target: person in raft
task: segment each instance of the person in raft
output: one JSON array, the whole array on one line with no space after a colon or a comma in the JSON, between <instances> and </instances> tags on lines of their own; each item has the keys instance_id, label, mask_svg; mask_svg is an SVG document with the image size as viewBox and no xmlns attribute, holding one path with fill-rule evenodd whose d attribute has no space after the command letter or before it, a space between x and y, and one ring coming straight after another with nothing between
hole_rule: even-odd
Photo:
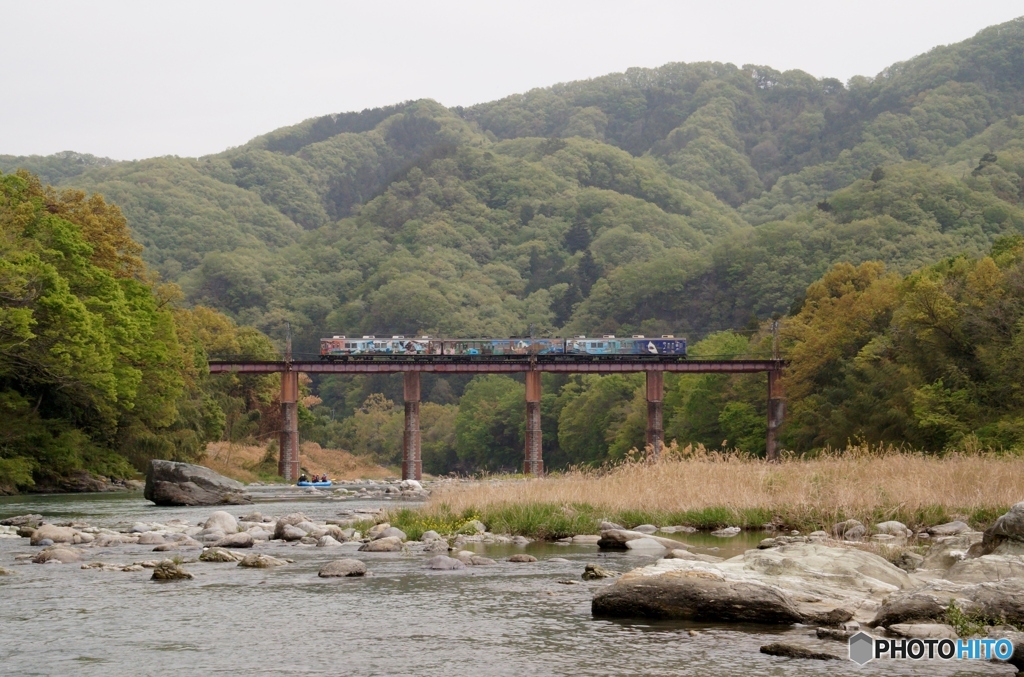
<instances>
[{"instance_id":1,"label":"person in raft","mask_svg":"<svg viewBox=\"0 0 1024 677\"><path fill-rule=\"evenodd\" d=\"M309 480L308 479L305 473L302 473L298 479L298 482L306 482Z\"/></svg>"}]
</instances>

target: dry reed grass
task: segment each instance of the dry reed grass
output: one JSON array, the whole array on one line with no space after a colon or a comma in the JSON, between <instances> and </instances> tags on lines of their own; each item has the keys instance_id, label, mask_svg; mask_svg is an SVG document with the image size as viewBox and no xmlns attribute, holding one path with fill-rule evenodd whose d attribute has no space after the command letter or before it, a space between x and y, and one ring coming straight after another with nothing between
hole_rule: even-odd
<instances>
[{"instance_id":1,"label":"dry reed grass","mask_svg":"<svg viewBox=\"0 0 1024 677\"><path fill-rule=\"evenodd\" d=\"M222 442L208 444L203 464L221 474L245 482L263 481L277 474L276 452L268 457L268 447ZM395 475L392 471L343 450L325 449L315 442L305 442L300 445L300 465L306 473L317 474L327 473L333 479L381 479Z\"/></svg>"},{"instance_id":2,"label":"dry reed grass","mask_svg":"<svg viewBox=\"0 0 1024 677\"><path fill-rule=\"evenodd\" d=\"M726 521L754 528L764 521L799 528L822 528L847 518L870 520L900 519L912 526L958 518L975 522L987 522L1024 498L1024 457L973 454L925 455L892 448L874 449L855 447L806 460L788 458L777 464L736 454L709 452L701 447L672 447L657 462L635 458L614 467L575 470L537 480L463 483L437 489L426 511L498 513L504 508L534 504L554 506L592 506L599 514L618 515L635 522L649 515L705 527Z\"/></svg>"}]
</instances>

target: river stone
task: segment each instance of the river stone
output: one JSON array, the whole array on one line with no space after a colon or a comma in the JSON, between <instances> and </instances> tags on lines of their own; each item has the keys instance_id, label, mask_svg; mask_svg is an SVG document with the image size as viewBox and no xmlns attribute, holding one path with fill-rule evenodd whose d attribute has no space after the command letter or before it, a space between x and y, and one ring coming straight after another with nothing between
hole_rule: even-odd
<instances>
[{"instance_id":1,"label":"river stone","mask_svg":"<svg viewBox=\"0 0 1024 677\"><path fill-rule=\"evenodd\" d=\"M54 541L49 538L45 538L37 541L35 545L43 547L48 547L54 545Z\"/></svg>"},{"instance_id":2,"label":"river stone","mask_svg":"<svg viewBox=\"0 0 1024 677\"><path fill-rule=\"evenodd\" d=\"M257 511L253 511L239 518L239 521L245 522L260 523L264 521L263 515Z\"/></svg>"},{"instance_id":3,"label":"river stone","mask_svg":"<svg viewBox=\"0 0 1024 677\"><path fill-rule=\"evenodd\" d=\"M494 565L498 563L493 559L477 555L472 555L467 563L474 566L479 566Z\"/></svg>"},{"instance_id":4,"label":"river stone","mask_svg":"<svg viewBox=\"0 0 1024 677\"><path fill-rule=\"evenodd\" d=\"M957 633L951 626L944 624L920 623L922 624L892 624L886 628L890 633L899 637L923 639L958 639Z\"/></svg>"},{"instance_id":5,"label":"river stone","mask_svg":"<svg viewBox=\"0 0 1024 677\"><path fill-rule=\"evenodd\" d=\"M485 533L487 530L485 525L481 521L477 520L473 520L468 522L466 526L472 529L477 533Z\"/></svg>"},{"instance_id":6,"label":"river stone","mask_svg":"<svg viewBox=\"0 0 1024 677\"><path fill-rule=\"evenodd\" d=\"M239 567L254 568L270 568L285 565L287 561L266 555L257 553L251 553L243 557L238 564Z\"/></svg>"},{"instance_id":7,"label":"river stone","mask_svg":"<svg viewBox=\"0 0 1024 677\"><path fill-rule=\"evenodd\" d=\"M17 536L25 538L31 538L35 531L37 527L33 526L27 526L23 526L17 527Z\"/></svg>"},{"instance_id":8,"label":"river stone","mask_svg":"<svg viewBox=\"0 0 1024 677\"><path fill-rule=\"evenodd\" d=\"M657 541L651 538L640 538L630 540L625 543L627 549L631 550L653 552L664 552L667 548Z\"/></svg>"},{"instance_id":9,"label":"river stone","mask_svg":"<svg viewBox=\"0 0 1024 677\"><path fill-rule=\"evenodd\" d=\"M631 529L634 531L645 534L652 534L659 530L658 529L657 526L650 524L643 524Z\"/></svg>"},{"instance_id":10,"label":"river stone","mask_svg":"<svg viewBox=\"0 0 1024 677\"><path fill-rule=\"evenodd\" d=\"M50 524L45 524L34 530L30 541L31 545L39 545L41 540L48 539L53 543L72 543L76 530L70 527L60 527Z\"/></svg>"},{"instance_id":11,"label":"river stone","mask_svg":"<svg viewBox=\"0 0 1024 677\"><path fill-rule=\"evenodd\" d=\"M971 531L971 527L967 524L959 520L931 527L926 530L931 536L952 536Z\"/></svg>"},{"instance_id":12,"label":"river stone","mask_svg":"<svg viewBox=\"0 0 1024 677\"><path fill-rule=\"evenodd\" d=\"M471 559L475 554L474 552L470 551L463 550L455 553L454 557L459 560L463 562L468 564Z\"/></svg>"},{"instance_id":13,"label":"river stone","mask_svg":"<svg viewBox=\"0 0 1024 677\"><path fill-rule=\"evenodd\" d=\"M893 520L876 524L874 528L877 533L892 535L900 537L906 537L911 533L904 523Z\"/></svg>"},{"instance_id":14,"label":"river stone","mask_svg":"<svg viewBox=\"0 0 1024 677\"><path fill-rule=\"evenodd\" d=\"M866 529L860 521L854 519L850 519L843 522L837 523L832 526L831 532L835 537L846 540L858 540L866 535Z\"/></svg>"},{"instance_id":15,"label":"river stone","mask_svg":"<svg viewBox=\"0 0 1024 677\"><path fill-rule=\"evenodd\" d=\"M572 540L573 544L595 545L599 542L601 537L598 535L573 535Z\"/></svg>"},{"instance_id":16,"label":"river stone","mask_svg":"<svg viewBox=\"0 0 1024 677\"><path fill-rule=\"evenodd\" d=\"M254 539L251 533L245 532L239 532L228 535L214 543L212 547L233 548L251 548L254 544Z\"/></svg>"},{"instance_id":17,"label":"river stone","mask_svg":"<svg viewBox=\"0 0 1024 677\"><path fill-rule=\"evenodd\" d=\"M244 486L207 468L192 464L153 459L150 464L147 474L144 497L157 505L207 505L247 503L252 501L244 492Z\"/></svg>"},{"instance_id":18,"label":"river stone","mask_svg":"<svg viewBox=\"0 0 1024 677\"><path fill-rule=\"evenodd\" d=\"M783 657L803 659L826 660L843 660L840 656L831 653L818 651L792 643L776 642L760 646L760 652L769 655Z\"/></svg>"},{"instance_id":19,"label":"river stone","mask_svg":"<svg viewBox=\"0 0 1024 677\"><path fill-rule=\"evenodd\" d=\"M406 479L401 481L399 485L400 489L407 490L411 490L418 491L423 489L422 485L419 481L410 479Z\"/></svg>"},{"instance_id":20,"label":"river stone","mask_svg":"<svg viewBox=\"0 0 1024 677\"><path fill-rule=\"evenodd\" d=\"M741 532L741 528L733 526L734 527L727 527L716 530L711 532L711 536L722 537L733 537L737 535Z\"/></svg>"},{"instance_id":21,"label":"river stone","mask_svg":"<svg viewBox=\"0 0 1024 677\"><path fill-rule=\"evenodd\" d=\"M204 549L203 553L199 556L199 560L205 562L240 562L245 556L244 554L232 552L224 548L218 547L212 547Z\"/></svg>"},{"instance_id":22,"label":"river stone","mask_svg":"<svg viewBox=\"0 0 1024 677\"><path fill-rule=\"evenodd\" d=\"M37 527L44 521L42 515L36 514L27 514L6 518L0 521L0 526L30 526Z\"/></svg>"},{"instance_id":23,"label":"river stone","mask_svg":"<svg viewBox=\"0 0 1024 677\"><path fill-rule=\"evenodd\" d=\"M912 551L907 551L900 554L893 563L898 567L908 572L916 571L924 561L924 556Z\"/></svg>"},{"instance_id":24,"label":"river stone","mask_svg":"<svg viewBox=\"0 0 1024 677\"><path fill-rule=\"evenodd\" d=\"M397 552L402 550L402 541L396 537L384 537L379 539L371 541L362 545L358 550L365 552Z\"/></svg>"},{"instance_id":25,"label":"river stone","mask_svg":"<svg viewBox=\"0 0 1024 677\"><path fill-rule=\"evenodd\" d=\"M948 569L943 578L948 580L963 583L977 583L999 581L1007 579L1024 577L1024 560L1016 557L1010 557L995 555L985 555L977 558L965 559L957 562Z\"/></svg>"},{"instance_id":26,"label":"river stone","mask_svg":"<svg viewBox=\"0 0 1024 677\"><path fill-rule=\"evenodd\" d=\"M95 536L89 533L81 532L76 531L72 542L75 544L86 544L91 543L95 540Z\"/></svg>"},{"instance_id":27,"label":"river stone","mask_svg":"<svg viewBox=\"0 0 1024 677\"><path fill-rule=\"evenodd\" d=\"M998 518L993 525L984 532L979 555L985 555L991 554L998 549L1004 550L1004 554L1024 554L1024 501L1013 506L1009 511Z\"/></svg>"},{"instance_id":28,"label":"river stone","mask_svg":"<svg viewBox=\"0 0 1024 677\"><path fill-rule=\"evenodd\" d=\"M318 577L353 577L364 576L368 570L364 562L354 559L339 559L324 565L318 572Z\"/></svg>"},{"instance_id":29,"label":"river stone","mask_svg":"<svg viewBox=\"0 0 1024 677\"><path fill-rule=\"evenodd\" d=\"M698 530L696 528L689 526L683 526L678 525L674 526L669 526L661 527L659 530L665 533L694 533Z\"/></svg>"},{"instance_id":30,"label":"river stone","mask_svg":"<svg viewBox=\"0 0 1024 677\"><path fill-rule=\"evenodd\" d=\"M601 536L598 542L598 546L603 549L627 549L626 543L630 541L643 538L652 540L661 544L665 549L686 548L686 544L672 539L644 534L635 531L625 530L613 530L603 530Z\"/></svg>"},{"instance_id":31,"label":"river stone","mask_svg":"<svg viewBox=\"0 0 1024 677\"><path fill-rule=\"evenodd\" d=\"M293 541L299 541L307 536L306 532L294 525L286 525L280 529L280 538L286 541L292 542ZM275 536L278 536L278 530L275 531Z\"/></svg>"},{"instance_id":32,"label":"river stone","mask_svg":"<svg viewBox=\"0 0 1024 677\"><path fill-rule=\"evenodd\" d=\"M405 541L407 538L406 533L395 527L389 527L379 533L374 539L375 540L382 538L392 537L397 538L401 541Z\"/></svg>"},{"instance_id":33,"label":"river stone","mask_svg":"<svg viewBox=\"0 0 1024 677\"><path fill-rule=\"evenodd\" d=\"M619 573L594 564L587 564L581 577L584 580L596 580L608 578L613 578L619 576Z\"/></svg>"},{"instance_id":34,"label":"river stone","mask_svg":"<svg viewBox=\"0 0 1024 677\"><path fill-rule=\"evenodd\" d=\"M63 545L54 545L46 548L33 557L32 562L37 563L45 563L53 561L64 563L80 562L83 558L82 551Z\"/></svg>"},{"instance_id":35,"label":"river stone","mask_svg":"<svg viewBox=\"0 0 1024 677\"><path fill-rule=\"evenodd\" d=\"M3 576L14 575L15 572L13 571L0 566L0 576Z\"/></svg>"},{"instance_id":36,"label":"river stone","mask_svg":"<svg viewBox=\"0 0 1024 677\"><path fill-rule=\"evenodd\" d=\"M531 555L523 553L518 553L508 558L508 562L521 563L529 563L536 562L537 558Z\"/></svg>"},{"instance_id":37,"label":"river stone","mask_svg":"<svg viewBox=\"0 0 1024 677\"><path fill-rule=\"evenodd\" d=\"M375 525L367 531L366 536L372 540L375 539L382 533L391 526L388 522L384 522Z\"/></svg>"},{"instance_id":38,"label":"river stone","mask_svg":"<svg viewBox=\"0 0 1024 677\"><path fill-rule=\"evenodd\" d=\"M421 542L428 543L435 541L443 540L437 532L432 530L428 530L421 535L420 540Z\"/></svg>"},{"instance_id":39,"label":"river stone","mask_svg":"<svg viewBox=\"0 0 1024 677\"><path fill-rule=\"evenodd\" d=\"M438 555L427 560L424 564L424 568L439 570L458 570L466 568L466 564L461 560L443 555Z\"/></svg>"},{"instance_id":40,"label":"river stone","mask_svg":"<svg viewBox=\"0 0 1024 677\"><path fill-rule=\"evenodd\" d=\"M920 568L943 570L949 569L952 565L966 557L968 552L973 545L982 542L983 533L967 531L957 535L936 538L926 553Z\"/></svg>"},{"instance_id":41,"label":"river stone","mask_svg":"<svg viewBox=\"0 0 1024 677\"><path fill-rule=\"evenodd\" d=\"M443 540L438 540L427 543L423 550L425 552L430 552L445 553L449 551L449 548L447 542Z\"/></svg>"},{"instance_id":42,"label":"river stone","mask_svg":"<svg viewBox=\"0 0 1024 677\"><path fill-rule=\"evenodd\" d=\"M679 559L695 561L700 561L714 563L724 561L723 558L701 553L695 553L682 549L676 549L669 551L664 557L667 559Z\"/></svg>"},{"instance_id":43,"label":"river stone","mask_svg":"<svg viewBox=\"0 0 1024 677\"><path fill-rule=\"evenodd\" d=\"M339 547L343 544L331 536L326 534L316 541L316 547Z\"/></svg>"},{"instance_id":44,"label":"river stone","mask_svg":"<svg viewBox=\"0 0 1024 677\"><path fill-rule=\"evenodd\" d=\"M657 563L626 573L612 585L597 592L591 604L594 616L663 618L717 622L735 622L837 624L857 616L868 621L885 597L913 585L907 574L875 554L851 548L832 547L813 543L799 543L768 550L748 550L743 555L715 563L678 559L660 559Z\"/></svg>"},{"instance_id":45,"label":"river stone","mask_svg":"<svg viewBox=\"0 0 1024 677\"><path fill-rule=\"evenodd\" d=\"M140 534L139 540L136 542L141 545L161 545L167 541L162 535L151 532Z\"/></svg>"},{"instance_id":46,"label":"river stone","mask_svg":"<svg viewBox=\"0 0 1024 677\"><path fill-rule=\"evenodd\" d=\"M611 521L602 521L599 526L599 531L618 530L623 530L626 528Z\"/></svg>"},{"instance_id":47,"label":"river stone","mask_svg":"<svg viewBox=\"0 0 1024 677\"><path fill-rule=\"evenodd\" d=\"M1000 619L1006 623L1019 625L1024 622L1024 580L1017 577L996 582L988 582L970 585L940 579L928 581L923 587L890 595L868 625L873 626L888 626L899 623L944 622L950 600L954 601L959 609L971 615Z\"/></svg>"},{"instance_id":48,"label":"river stone","mask_svg":"<svg viewBox=\"0 0 1024 677\"><path fill-rule=\"evenodd\" d=\"M277 520L274 529L274 539L284 539L284 529L288 526L294 526L300 523L310 521L303 513L292 513Z\"/></svg>"},{"instance_id":49,"label":"river stone","mask_svg":"<svg viewBox=\"0 0 1024 677\"><path fill-rule=\"evenodd\" d=\"M182 580L195 578L192 574L181 567L172 560L162 560L153 570L151 580L160 580L164 581L171 580Z\"/></svg>"},{"instance_id":50,"label":"river stone","mask_svg":"<svg viewBox=\"0 0 1024 677\"><path fill-rule=\"evenodd\" d=\"M212 513L203 525L204 529L211 530L218 529L226 534L232 534L238 531L238 522L234 516L225 511L217 511Z\"/></svg>"}]
</instances>

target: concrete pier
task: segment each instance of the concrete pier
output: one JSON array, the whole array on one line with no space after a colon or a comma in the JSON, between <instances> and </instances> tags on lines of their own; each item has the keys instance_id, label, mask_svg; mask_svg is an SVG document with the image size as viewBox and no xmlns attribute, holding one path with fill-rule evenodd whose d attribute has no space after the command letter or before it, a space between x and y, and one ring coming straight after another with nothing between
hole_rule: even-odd
<instances>
[{"instance_id":1,"label":"concrete pier","mask_svg":"<svg viewBox=\"0 0 1024 677\"><path fill-rule=\"evenodd\" d=\"M404 379L405 423L404 430L402 472L402 479L422 480L420 413L420 372L404 372Z\"/></svg>"}]
</instances>

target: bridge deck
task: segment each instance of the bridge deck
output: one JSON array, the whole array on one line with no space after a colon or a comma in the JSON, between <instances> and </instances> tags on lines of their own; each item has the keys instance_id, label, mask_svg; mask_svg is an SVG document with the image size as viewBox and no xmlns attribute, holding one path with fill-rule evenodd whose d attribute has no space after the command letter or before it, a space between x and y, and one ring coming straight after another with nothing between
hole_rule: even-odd
<instances>
[{"instance_id":1,"label":"bridge deck","mask_svg":"<svg viewBox=\"0 0 1024 677\"><path fill-rule=\"evenodd\" d=\"M612 373L660 371L684 373L752 373L778 371L785 367L785 361L768 359L722 360L635 359L624 358L595 360L591 358L546 360L542 359L490 360L475 358L436 361L429 358L407 358L395 357L330 362L326 361L210 361L209 368L211 373L270 373L290 371L308 373L390 373L413 372L462 373L516 373L532 371L583 373Z\"/></svg>"}]
</instances>

